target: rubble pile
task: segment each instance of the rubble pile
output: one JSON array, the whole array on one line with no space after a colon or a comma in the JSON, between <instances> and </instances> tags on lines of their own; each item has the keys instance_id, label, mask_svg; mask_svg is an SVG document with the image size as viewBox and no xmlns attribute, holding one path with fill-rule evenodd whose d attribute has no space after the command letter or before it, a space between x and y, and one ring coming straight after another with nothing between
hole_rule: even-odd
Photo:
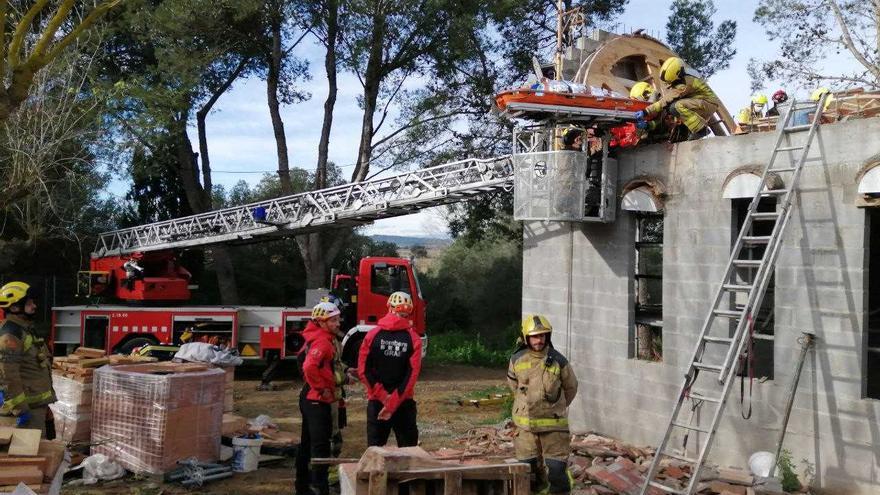
<instances>
[{"instance_id":1,"label":"rubble pile","mask_svg":"<svg viewBox=\"0 0 880 495\"><path fill-rule=\"evenodd\" d=\"M591 433L572 436L569 469L576 482L575 495L639 494L655 453L653 448L631 446L614 439ZM437 459L454 459L465 460L501 458L511 459L515 457L513 442L515 431L512 422L508 421L496 427L490 426L473 428L455 441L461 448L453 449L441 449L431 454ZM755 477L746 470L705 466L701 471L701 478L695 493L702 495L775 495L784 493L777 479ZM670 458L661 460L661 470L656 480L665 485L678 490L685 490L692 476L692 465ZM662 495L667 492L653 488L648 492L654 495Z\"/></svg>"}]
</instances>

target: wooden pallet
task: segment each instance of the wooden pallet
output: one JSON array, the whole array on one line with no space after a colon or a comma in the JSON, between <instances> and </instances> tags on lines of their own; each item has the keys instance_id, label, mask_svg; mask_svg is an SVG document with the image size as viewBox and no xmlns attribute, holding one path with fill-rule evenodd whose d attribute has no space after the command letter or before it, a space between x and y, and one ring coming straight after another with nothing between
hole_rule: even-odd
<instances>
[{"instance_id":1,"label":"wooden pallet","mask_svg":"<svg viewBox=\"0 0 880 495\"><path fill-rule=\"evenodd\" d=\"M440 494L449 495L529 495L530 465L521 463L487 464L466 464L438 460L418 447L398 449L383 447L370 447L357 464L344 464L340 466L340 479L343 495L397 495L402 492L417 495Z\"/></svg>"},{"instance_id":2,"label":"wooden pallet","mask_svg":"<svg viewBox=\"0 0 880 495\"><path fill-rule=\"evenodd\" d=\"M472 494L499 495L529 495L529 467L526 463L477 466L455 466L436 468L427 468L388 472L358 473L356 495L398 495L404 486L411 495L423 495L430 493L449 495L468 495Z\"/></svg>"}]
</instances>

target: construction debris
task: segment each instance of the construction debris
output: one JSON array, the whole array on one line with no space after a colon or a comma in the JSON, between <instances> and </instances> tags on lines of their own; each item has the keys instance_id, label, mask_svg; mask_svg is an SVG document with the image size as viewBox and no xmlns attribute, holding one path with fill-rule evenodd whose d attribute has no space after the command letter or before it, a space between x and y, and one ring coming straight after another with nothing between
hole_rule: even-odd
<instances>
[{"instance_id":1,"label":"construction debris","mask_svg":"<svg viewBox=\"0 0 880 495\"><path fill-rule=\"evenodd\" d=\"M5 427L0 427L0 445L8 445L8 447L0 447L0 493L12 492L19 483L23 483L31 490L38 493L43 493L55 477L63 460L65 448L63 442L40 440L40 430Z\"/></svg>"},{"instance_id":2,"label":"construction debris","mask_svg":"<svg viewBox=\"0 0 880 495\"><path fill-rule=\"evenodd\" d=\"M267 448L284 449L298 444L299 440L298 436L291 432L282 431L267 416L262 415L250 420L240 416L228 413L224 413L222 423L222 436L228 438L234 438L243 436L256 434L260 435L263 440L262 447ZM268 421L260 420L265 417Z\"/></svg>"},{"instance_id":3,"label":"construction debris","mask_svg":"<svg viewBox=\"0 0 880 495\"><path fill-rule=\"evenodd\" d=\"M464 399L457 400L458 406L471 405L475 407L479 407L502 404L508 400L510 400L511 394L507 393L508 394L489 394L486 398L466 400Z\"/></svg>"},{"instance_id":4,"label":"construction debris","mask_svg":"<svg viewBox=\"0 0 880 495\"><path fill-rule=\"evenodd\" d=\"M596 434L572 435L569 469L581 493L593 495L627 494L639 494L655 452L653 448L632 446L613 439ZM456 441L460 449L441 449L430 454L433 461L454 459L465 463L487 462L491 459L511 460L514 456L513 443L515 432L512 422L508 421L497 427L475 427ZM701 482L696 493L703 495L719 494L724 495L772 493L779 481L774 478L757 478L747 471L734 468L705 466L701 472ZM658 479L664 484L680 490L685 489L692 475L692 465L665 457L660 463L661 469ZM655 495L664 495L662 490L652 488L648 493Z\"/></svg>"},{"instance_id":5,"label":"construction debris","mask_svg":"<svg viewBox=\"0 0 880 495\"><path fill-rule=\"evenodd\" d=\"M195 459L188 459L177 463L182 466L166 474L164 478L166 482L176 482L186 487L202 486L206 483L232 477L233 473L232 466L212 463L202 463Z\"/></svg>"}]
</instances>

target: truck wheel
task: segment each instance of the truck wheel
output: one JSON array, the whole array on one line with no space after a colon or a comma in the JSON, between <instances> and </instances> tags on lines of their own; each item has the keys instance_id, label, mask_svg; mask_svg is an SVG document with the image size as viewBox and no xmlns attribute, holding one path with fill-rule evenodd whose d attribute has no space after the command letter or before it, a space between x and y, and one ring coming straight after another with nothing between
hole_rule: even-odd
<instances>
[{"instance_id":1,"label":"truck wheel","mask_svg":"<svg viewBox=\"0 0 880 495\"><path fill-rule=\"evenodd\" d=\"M158 343L153 339L145 337L136 337L126 342L117 348L116 352L125 355L129 355L137 348L149 345L154 345Z\"/></svg>"}]
</instances>

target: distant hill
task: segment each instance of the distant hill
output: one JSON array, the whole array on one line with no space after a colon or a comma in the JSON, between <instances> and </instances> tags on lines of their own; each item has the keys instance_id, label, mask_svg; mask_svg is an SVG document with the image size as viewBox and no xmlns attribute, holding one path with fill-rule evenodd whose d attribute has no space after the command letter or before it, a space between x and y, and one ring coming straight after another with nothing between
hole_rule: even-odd
<instances>
[{"instance_id":1,"label":"distant hill","mask_svg":"<svg viewBox=\"0 0 880 495\"><path fill-rule=\"evenodd\" d=\"M453 239L445 238L411 237L407 236L381 235L371 235L370 238L376 241L389 242L394 244L401 248L407 248L418 245L426 247L444 247L450 245Z\"/></svg>"}]
</instances>

